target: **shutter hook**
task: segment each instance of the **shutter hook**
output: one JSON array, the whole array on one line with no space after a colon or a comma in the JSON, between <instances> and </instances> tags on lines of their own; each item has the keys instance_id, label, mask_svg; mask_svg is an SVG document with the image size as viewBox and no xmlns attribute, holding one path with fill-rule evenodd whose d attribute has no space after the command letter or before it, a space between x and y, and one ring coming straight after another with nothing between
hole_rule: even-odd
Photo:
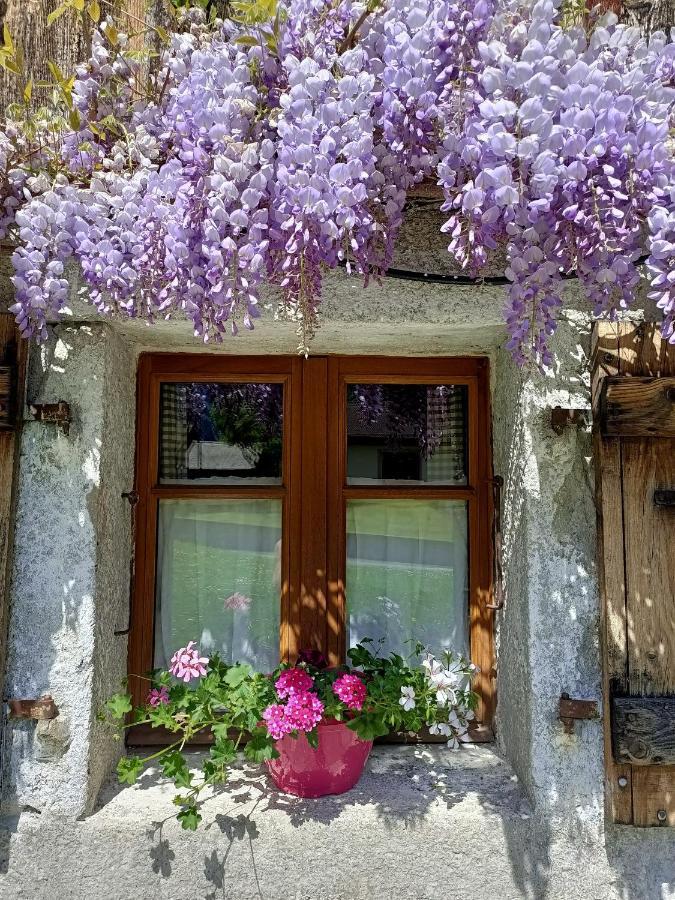
<instances>
[{"instance_id":1,"label":"shutter hook","mask_svg":"<svg viewBox=\"0 0 675 900\"><path fill-rule=\"evenodd\" d=\"M504 480L502 476L496 475L491 479L493 490L494 523L493 528L493 544L495 575L495 602L486 604L486 609L502 610L505 605L505 599L503 581L502 544L501 503L501 497Z\"/></svg>"}]
</instances>

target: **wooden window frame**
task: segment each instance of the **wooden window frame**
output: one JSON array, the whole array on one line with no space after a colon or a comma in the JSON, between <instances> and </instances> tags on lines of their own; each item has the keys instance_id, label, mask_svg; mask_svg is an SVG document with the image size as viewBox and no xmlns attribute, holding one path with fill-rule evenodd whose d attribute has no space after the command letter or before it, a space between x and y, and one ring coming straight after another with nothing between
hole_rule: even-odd
<instances>
[{"instance_id":1,"label":"wooden window frame","mask_svg":"<svg viewBox=\"0 0 675 900\"><path fill-rule=\"evenodd\" d=\"M304 646L324 649L332 666L344 662L345 638L346 501L352 497L453 499L467 501L469 520L469 611L471 658L481 668L475 685L480 697L474 740L490 740L495 701L493 610L492 482L488 360L472 357L435 358L337 357L240 356L151 353L140 356L138 372L137 417L135 552L129 642L129 674L142 674L153 668L158 500L188 498L277 499L282 501L282 567L280 609L280 659L293 660ZM280 485L160 485L159 480L160 386L162 382L274 382L284 384L282 480ZM346 482L346 385L356 383L408 384L448 383L466 386L468 400L467 485L348 486ZM139 678L130 678L130 689L135 703L142 703L148 686Z\"/></svg>"}]
</instances>

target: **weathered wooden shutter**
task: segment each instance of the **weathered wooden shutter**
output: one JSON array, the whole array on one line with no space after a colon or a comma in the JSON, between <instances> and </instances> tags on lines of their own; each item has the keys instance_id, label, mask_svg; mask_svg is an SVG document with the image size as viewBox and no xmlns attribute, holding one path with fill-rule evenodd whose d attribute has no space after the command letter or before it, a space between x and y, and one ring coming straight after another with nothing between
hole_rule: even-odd
<instances>
[{"instance_id":1,"label":"weathered wooden shutter","mask_svg":"<svg viewBox=\"0 0 675 900\"><path fill-rule=\"evenodd\" d=\"M675 348L662 340L657 326L597 323L594 341L593 390L599 535L599 571L603 608L606 793L608 817L614 822L642 826L675 824Z\"/></svg>"},{"instance_id":2,"label":"weathered wooden shutter","mask_svg":"<svg viewBox=\"0 0 675 900\"><path fill-rule=\"evenodd\" d=\"M0 313L0 698L2 694L7 632L14 496L19 450L18 434L21 422L24 392L26 352L27 348L26 342L21 340L12 315Z\"/></svg>"}]
</instances>

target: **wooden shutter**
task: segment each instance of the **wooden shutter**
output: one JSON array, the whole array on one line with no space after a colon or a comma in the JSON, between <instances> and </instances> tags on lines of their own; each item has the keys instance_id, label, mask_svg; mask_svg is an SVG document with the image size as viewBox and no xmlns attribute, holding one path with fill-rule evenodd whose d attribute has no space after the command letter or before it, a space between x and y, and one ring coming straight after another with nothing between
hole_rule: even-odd
<instances>
[{"instance_id":1,"label":"wooden shutter","mask_svg":"<svg viewBox=\"0 0 675 900\"><path fill-rule=\"evenodd\" d=\"M13 538L14 491L18 464L19 449L18 432L21 423L25 380L26 342L21 340L12 315L0 313L0 692L2 691L4 674L9 603L9 584Z\"/></svg>"},{"instance_id":2,"label":"wooden shutter","mask_svg":"<svg viewBox=\"0 0 675 900\"><path fill-rule=\"evenodd\" d=\"M594 340L593 391L599 543L599 571L603 610L605 751L607 814L613 822L642 826L675 824L675 348L662 340L657 326L597 323Z\"/></svg>"}]
</instances>

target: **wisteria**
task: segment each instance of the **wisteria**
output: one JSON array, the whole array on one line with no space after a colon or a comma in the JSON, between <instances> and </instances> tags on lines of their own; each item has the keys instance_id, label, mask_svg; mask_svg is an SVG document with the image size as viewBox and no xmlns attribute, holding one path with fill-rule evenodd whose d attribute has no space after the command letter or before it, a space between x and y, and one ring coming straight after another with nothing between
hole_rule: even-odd
<instances>
[{"instance_id":1,"label":"wisteria","mask_svg":"<svg viewBox=\"0 0 675 900\"><path fill-rule=\"evenodd\" d=\"M675 45L659 32L646 39L610 16L571 25L555 0L369 0L281 0L265 5L268 14L212 21L192 9L164 40L159 59L147 67L109 18L95 30L90 59L78 67L74 83L59 81L61 104L34 123L27 103L0 127L0 237L14 241L15 316L24 335L42 338L69 306L68 263L79 264L86 298L100 311L148 319L186 315L201 339L222 341L227 333L254 327L266 283L279 288L278 314L295 320L303 353L318 325L323 274L339 265L368 279L382 277L390 267L409 189L424 178L438 183L450 256L469 273L479 278L492 250L506 246L508 347L518 362L552 363L550 340L564 299L563 278L577 275L595 315L613 316L636 301L642 276L663 316L663 336L675 343L675 176L669 138L675 101Z\"/></svg>"}]
</instances>

